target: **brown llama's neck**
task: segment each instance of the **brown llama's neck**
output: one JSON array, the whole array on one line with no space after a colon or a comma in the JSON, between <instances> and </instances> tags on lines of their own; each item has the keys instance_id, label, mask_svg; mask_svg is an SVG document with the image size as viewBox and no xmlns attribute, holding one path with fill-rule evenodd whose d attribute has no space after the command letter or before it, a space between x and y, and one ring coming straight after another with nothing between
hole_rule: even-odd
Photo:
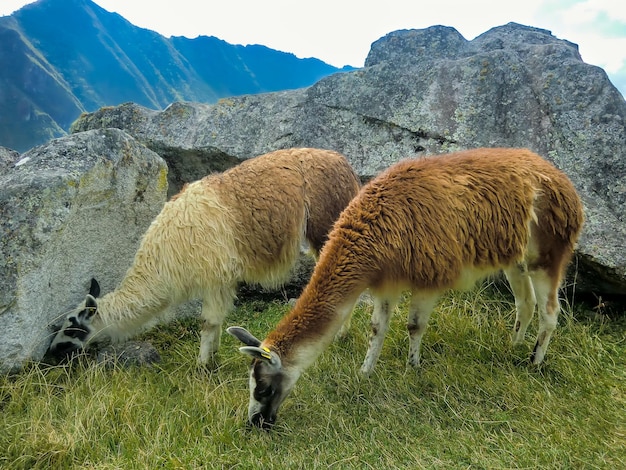
<instances>
[{"instance_id":1,"label":"brown llama's neck","mask_svg":"<svg viewBox=\"0 0 626 470\"><path fill-rule=\"evenodd\" d=\"M267 337L264 344L278 352L283 360L289 362L290 358L297 356L299 349L303 348L316 357L332 340L350 314L353 306L360 294L367 286L367 274L360 263L355 259L353 250L348 249L350 244L340 238L330 241L325 247L308 284L292 310L284 317Z\"/></svg>"}]
</instances>

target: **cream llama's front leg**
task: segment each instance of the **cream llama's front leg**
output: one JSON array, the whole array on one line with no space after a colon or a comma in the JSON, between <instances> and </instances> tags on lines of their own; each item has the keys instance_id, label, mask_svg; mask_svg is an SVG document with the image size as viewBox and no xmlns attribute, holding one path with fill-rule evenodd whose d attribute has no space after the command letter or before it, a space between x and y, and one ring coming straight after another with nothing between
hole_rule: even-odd
<instances>
[{"instance_id":1,"label":"cream llama's front leg","mask_svg":"<svg viewBox=\"0 0 626 470\"><path fill-rule=\"evenodd\" d=\"M213 359L219 348L221 332L221 322L219 325L211 324L205 320L201 333L200 350L198 360L199 365L207 365Z\"/></svg>"},{"instance_id":2,"label":"cream llama's front leg","mask_svg":"<svg viewBox=\"0 0 626 470\"><path fill-rule=\"evenodd\" d=\"M213 292L211 296L205 296L202 303L202 314L203 322L200 341L200 349L198 359L199 365L208 365L214 358L219 348L223 322L227 314L232 310L234 303L234 292L222 292L220 296Z\"/></svg>"}]
</instances>

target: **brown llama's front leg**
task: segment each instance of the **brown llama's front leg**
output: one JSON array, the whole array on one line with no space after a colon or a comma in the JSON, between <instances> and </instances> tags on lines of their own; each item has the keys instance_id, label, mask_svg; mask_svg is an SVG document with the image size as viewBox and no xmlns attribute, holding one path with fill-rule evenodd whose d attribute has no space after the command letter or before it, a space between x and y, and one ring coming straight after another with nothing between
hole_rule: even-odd
<instances>
[{"instance_id":1,"label":"brown llama's front leg","mask_svg":"<svg viewBox=\"0 0 626 470\"><path fill-rule=\"evenodd\" d=\"M409 365L415 368L419 367L420 363L420 352L422 339L426 331L431 313L437 301L439 296L435 294L429 294L413 291L409 308L407 326L409 337L409 352L408 361Z\"/></svg>"},{"instance_id":2,"label":"brown llama's front leg","mask_svg":"<svg viewBox=\"0 0 626 470\"><path fill-rule=\"evenodd\" d=\"M393 300L375 295L374 298L374 307L371 319L371 327L372 329L369 343L369 347L364 361L360 370L363 375L369 375L373 369L380 355L385 335L388 329L390 318L396 303L395 299Z\"/></svg>"}]
</instances>

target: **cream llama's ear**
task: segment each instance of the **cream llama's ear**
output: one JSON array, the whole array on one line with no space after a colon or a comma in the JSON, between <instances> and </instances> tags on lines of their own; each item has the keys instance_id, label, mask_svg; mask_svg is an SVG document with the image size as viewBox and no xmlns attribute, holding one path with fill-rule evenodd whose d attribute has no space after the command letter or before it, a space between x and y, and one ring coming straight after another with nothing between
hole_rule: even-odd
<instances>
[{"instance_id":1,"label":"cream llama's ear","mask_svg":"<svg viewBox=\"0 0 626 470\"><path fill-rule=\"evenodd\" d=\"M85 308L81 311L80 311L78 315L79 319L84 320L90 320L97 312L97 302L94 296L87 294L85 302Z\"/></svg>"},{"instance_id":2,"label":"cream llama's ear","mask_svg":"<svg viewBox=\"0 0 626 470\"><path fill-rule=\"evenodd\" d=\"M89 294L95 298L99 297L100 293L100 287L98 281L94 278L92 278L90 284Z\"/></svg>"},{"instance_id":3,"label":"cream llama's ear","mask_svg":"<svg viewBox=\"0 0 626 470\"><path fill-rule=\"evenodd\" d=\"M261 341L255 337L249 332L245 329L237 326L229 327L226 331L233 336L238 339L247 346L251 346L256 347L260 346Z\"/></svg>"}]
</instances>

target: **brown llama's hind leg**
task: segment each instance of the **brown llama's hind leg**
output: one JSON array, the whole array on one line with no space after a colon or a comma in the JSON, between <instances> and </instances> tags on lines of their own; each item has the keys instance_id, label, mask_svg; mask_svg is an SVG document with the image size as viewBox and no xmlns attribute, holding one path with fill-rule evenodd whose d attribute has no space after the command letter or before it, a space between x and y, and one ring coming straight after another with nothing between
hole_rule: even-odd
<instances>
[{"instance_id":1,"label":"brown llama's hind leg","mask_svg":"<svg viewBox=\"0 0 626 470\"><path fill-rule=\"evenodd\" d=\"M545 270L539 270L532 273L533 285L536 293L539 317L539 328L536 342L531 357L532 364L540 364L544 359L552 334L556 328L560 310L560 306L558 298L558 282L551 278Z\"/></svg>"},{"instance_id":2,"label":"brown llama's hind leg","mask_svg":"<svg viewBox=\"0 0 626 470\"><path fill-rule=\"evenodd\" d=\"M531 277L537 300L539 316L539 328L536 342L531 357L531 363L540 364L544 359L552 334L556 328L560 311L560 304L558 296L565 269L571 257L572 249L567 243L553 243L549 252L546 252L531 270Z\"/></svg>"},{"instance_id":3,"label":"brown llama's hind leg","mask_svg":"<svg viewBox=\"0 0 626 470\"><path fill-rule=\"evenodd\" d=\"M409 337L409 351L408 362L410 366L417 368L420 364L420 354L422 339L427 328L429 319L439 297L438 293L421 292L413 291L408 313L407 326Z\"/></svg>"}]
</instances>

